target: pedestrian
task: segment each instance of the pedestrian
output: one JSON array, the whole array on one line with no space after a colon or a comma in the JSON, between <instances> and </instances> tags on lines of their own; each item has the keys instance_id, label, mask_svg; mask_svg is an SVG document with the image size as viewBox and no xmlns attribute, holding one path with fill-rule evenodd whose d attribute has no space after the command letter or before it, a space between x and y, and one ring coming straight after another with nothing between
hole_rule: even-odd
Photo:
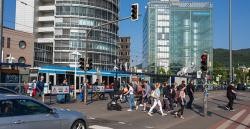
<instances>
[{"instance_id":1,"label":"pedestrian","mask_svg":"<svg viewBox=\"0 0 250 129\"><path fill-rule=\"evenodd\" d=\"M179 116L179 118L184 119L183 115L185 102L185 92L186 86L182 84L177 87L177 94L176 95L177 99L177 103L181 106L179 110L176 112L175 113L176 116Z\"/></svg>"},{"instance_id":2,"label":"pedestrian","mask_svg":"<svg viewBox=\"0 0 250 129\"><path fill-rule=\"evenodd\" d=\"M161 115L164 116L168 114L163 113L162 106L160 99L160 88L159 90L160 86L160 83L156 83L155 85L155 89L152 91L151 96L153 97L154 101L153 105L150 109L148 113L149 116L152 116L152 112L154 108L158 105L160 109Z\"/></svg>"},{"instance_id":3,"label":"pedestrian","mask_svg":"<svg viewBox=\"0 0 250 129\"><path fill-rule=\"evenodd\" d=\"M233 83L231 83L227 88L227 97L229 101L226 107L226 109L230 111L234 111L233 106L234 100L236 97L236 93L235 88Z\"/></svg>"},{"instance_id":4,"label":"pedestrian","mask_svg":"<svg viewBox=\"0 0 250 129\"><path fill-rule=\"evenodd\" d=\"M171 89L169 85L168 86L166 82L164 82L163 85L163 90L162 88L163 94L163 108L164 110L169 112L171 110L170 105L170 101L169 101L171 97L170 93L171 91Z\"/></svg>"},{"instance_id":5,"label":"pedestrian","mask_svg":"<svg viewBox=\"0 0 250 129\"><path fill-rule=\"evenodd\" d=\"M39 94L39 96L43 97L42 98L42 102L44 102L44 76L41 76L39 81L36 82L36 87Z\"/></svg>"},{"instance_id":6,"label":"pedestrian","mask_svg":"<svg viewBox=\"0 0 250 129\"><path fill-rule=\"evenodd\" d=\"M37 92L36 81L37 80L33 80L29 89L30 92L30 96L35 97L36 97Z\"/></svg>"},{"instance_id":7,"label":"pedestrian","mask_svg":"<svg viewBox=\"0 0 250 129\"><path fill-rule=\"evenodd\" d=\"M133 111L134 106L135 108L134 97L134 90L132 84L130 84L132 83L128 84L128 88L129 86L128 91L125 95L129 95L129 103L130 109L126 110L129 111Z\"/></svg>"},{"instance_id":8,"label":"pedestrian","mask_svg":"<svg viewBox=\"0 0 250 129\"><path fill-rule=\"evenodd\" d=\"M150 99L151 88L147 81L144 81L144 85L143 96L143 104L144 108L143 106L143 111L146 112L147 103L149 103Z\"/></svg>"},{"instance_id":9,"label":"pedestrian","mask_svg":"<svg viewBox=\"0 0 250 129\"><path fill-rule=\"evenodd\" d=\"M188 84L186 89L187 91L187 93L189 97L189 102L187 104L187 108L192 109L192 106L194 98L194 82L192 79L189 84Z\"/></svg>"}]
</instances>

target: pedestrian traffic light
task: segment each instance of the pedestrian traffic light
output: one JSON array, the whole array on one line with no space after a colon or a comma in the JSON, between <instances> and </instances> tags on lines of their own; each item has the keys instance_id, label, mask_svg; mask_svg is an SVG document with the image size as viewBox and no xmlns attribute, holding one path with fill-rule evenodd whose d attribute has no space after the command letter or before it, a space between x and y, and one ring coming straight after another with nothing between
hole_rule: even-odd
<instances>
[{"instance_id":1,"label":"pedestrian traffic light","mask_svg":"<svg viewBox=\"0 0 250 129\"><path fill-rule=\"evenodd\" d=\"M79 62L80 67L79 68L83 70L84 70L84 58L79 58L78 62Z\"/></svg>"},{"instance_id":2,"label":"pedestrian traffic light","mask_svg":"<svg viewBox=\"0 0 250 129\"><path fill-rule=\"evenodd\" d=\"M131 20L133 21L138 20L139 8L139 4L137 3L135 3L131 5Z\"/></svg>"},{"instance_id":3,"label":"pedestrian traffic light","mask_svg":"<svg viewBox=\"0 0 250 129\"><path fill-rule=\"evenodd\" d=\"M207 55L208 57L207 53L203 53L201 57L201 70L202 72L206 72L208 68L207 65Z\"/></svg>"},{"instance_id":4,"label":"pedestrian traffic light","mask_svg":"<svg viewBox=\"0 0 250 129\"><path fill-rule=\"evenodd\" d=\"M93 67L92 59L90 58L88 58L88 68L86 69L91 70Z\"/></svg>"}]
</instances>

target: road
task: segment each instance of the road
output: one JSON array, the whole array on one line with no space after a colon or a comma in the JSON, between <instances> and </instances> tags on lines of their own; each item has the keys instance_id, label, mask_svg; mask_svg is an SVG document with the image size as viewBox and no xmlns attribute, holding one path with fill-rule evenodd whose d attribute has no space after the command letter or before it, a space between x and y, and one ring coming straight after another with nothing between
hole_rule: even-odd
<instances>
[{"instance_id":1,"label":"road","mask_svg":"<svg viewBox=\"0 0 250 129\"><path fill-rule=\"evenodd\" d=\"M234 106L235 110L234 112L225 110L225 106L229 100L225 97L226 91L214 91L209 93L208 104L208 116L204 117L202 113L203 99L202 93L195 93L194 110L185 109L184 114L185 119L175 118L173 115L169 114L166 116L162 116L158 113L154 113L152 117L148 116L146 112L139 111L127 112L128 106L129 105L123 104L123 111L107 111L106 106L109 100L96 101L88 105L84 105L83 103L57 104L52 105L58 107L67 108L78 111L83 112L87 114L90 125L90 129L250 129L250 92L239 92ZM188 95L186 98L188 99Z\"/></svg>"}]
</instances>

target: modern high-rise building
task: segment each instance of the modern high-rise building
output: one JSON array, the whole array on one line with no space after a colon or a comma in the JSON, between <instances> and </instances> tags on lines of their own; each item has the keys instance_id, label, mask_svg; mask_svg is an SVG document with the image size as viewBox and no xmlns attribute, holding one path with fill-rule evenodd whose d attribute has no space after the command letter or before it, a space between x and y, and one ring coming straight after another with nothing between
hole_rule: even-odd
<instances>
[{"instance_id":1,"label":"modern high-rise building","mask_svg":"<svg viewBox=\"0 0 250 129\"><path fill-rule=\"evenodd\" d=\"M163 69L168 70L172 67L179 67L179 68L195 66L198 69L200 66L200 58L203 52L207 51L209 55L209 64L211 64L212 58L212 4L209 2L186 1L172 0L149 0L144 18L143 31L143 67L149 72L154 73L158 73L159 69Z\"/></svg>"},{"instance_id":2,"label":"modern high-rise building","mask_svg":"<svg viewBox=\"0 0 250 129\"><path fill-rule=\"evenodd\" d=\"M119 0L22 0L22 4L20 1L16 1L17 8L16 11L16 30L23 30L34 33L37 45L46 45L42 48L53 47L53 56L48 55L47 57L51 57L52 63L54 64L67 66L75 62L74 55L71 53L76 50L80 52L81 56L84 57L85 53L85 49L87 49L87 58L91 58L93 61L93 67L106 70L113 69L116 56L118 25L117 23L113 23L105 26L95 28L91 31L92 27L98 26L111 21L118 20L118 15L119 7L118 9ZM47 54L41 53L42 49L41 51L34 55L42 56ZM87 34L90 29L90 32L87 40ZM46 60L50 62L50 59Z\"/></svg>"}]
</instances>

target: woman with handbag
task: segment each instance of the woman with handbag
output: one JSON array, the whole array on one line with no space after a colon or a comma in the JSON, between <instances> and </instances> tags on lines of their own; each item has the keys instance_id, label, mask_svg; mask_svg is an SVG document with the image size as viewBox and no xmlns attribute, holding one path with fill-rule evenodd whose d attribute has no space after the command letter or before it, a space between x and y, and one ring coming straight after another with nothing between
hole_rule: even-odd
<instances>
[{"instance_id":1,"label":"woman with handbag","mask_svg":"<svg viewBox=\"0 0 250 129\"><path fill-rule=\"evenodd\" d=\"M153 97L154 101L153 105L150 109L148 113L149 116L152 116L152 112L153 110L156 106L157 104L159 106L160 110L160 111L163 117L164 116L168 114L163 113L162 106L160 99L160 88L159 90L160 86L160 83L156 83L155 86L155 91L154 89L151 93L151 97Z\"/></svg>"}]
</instances>

